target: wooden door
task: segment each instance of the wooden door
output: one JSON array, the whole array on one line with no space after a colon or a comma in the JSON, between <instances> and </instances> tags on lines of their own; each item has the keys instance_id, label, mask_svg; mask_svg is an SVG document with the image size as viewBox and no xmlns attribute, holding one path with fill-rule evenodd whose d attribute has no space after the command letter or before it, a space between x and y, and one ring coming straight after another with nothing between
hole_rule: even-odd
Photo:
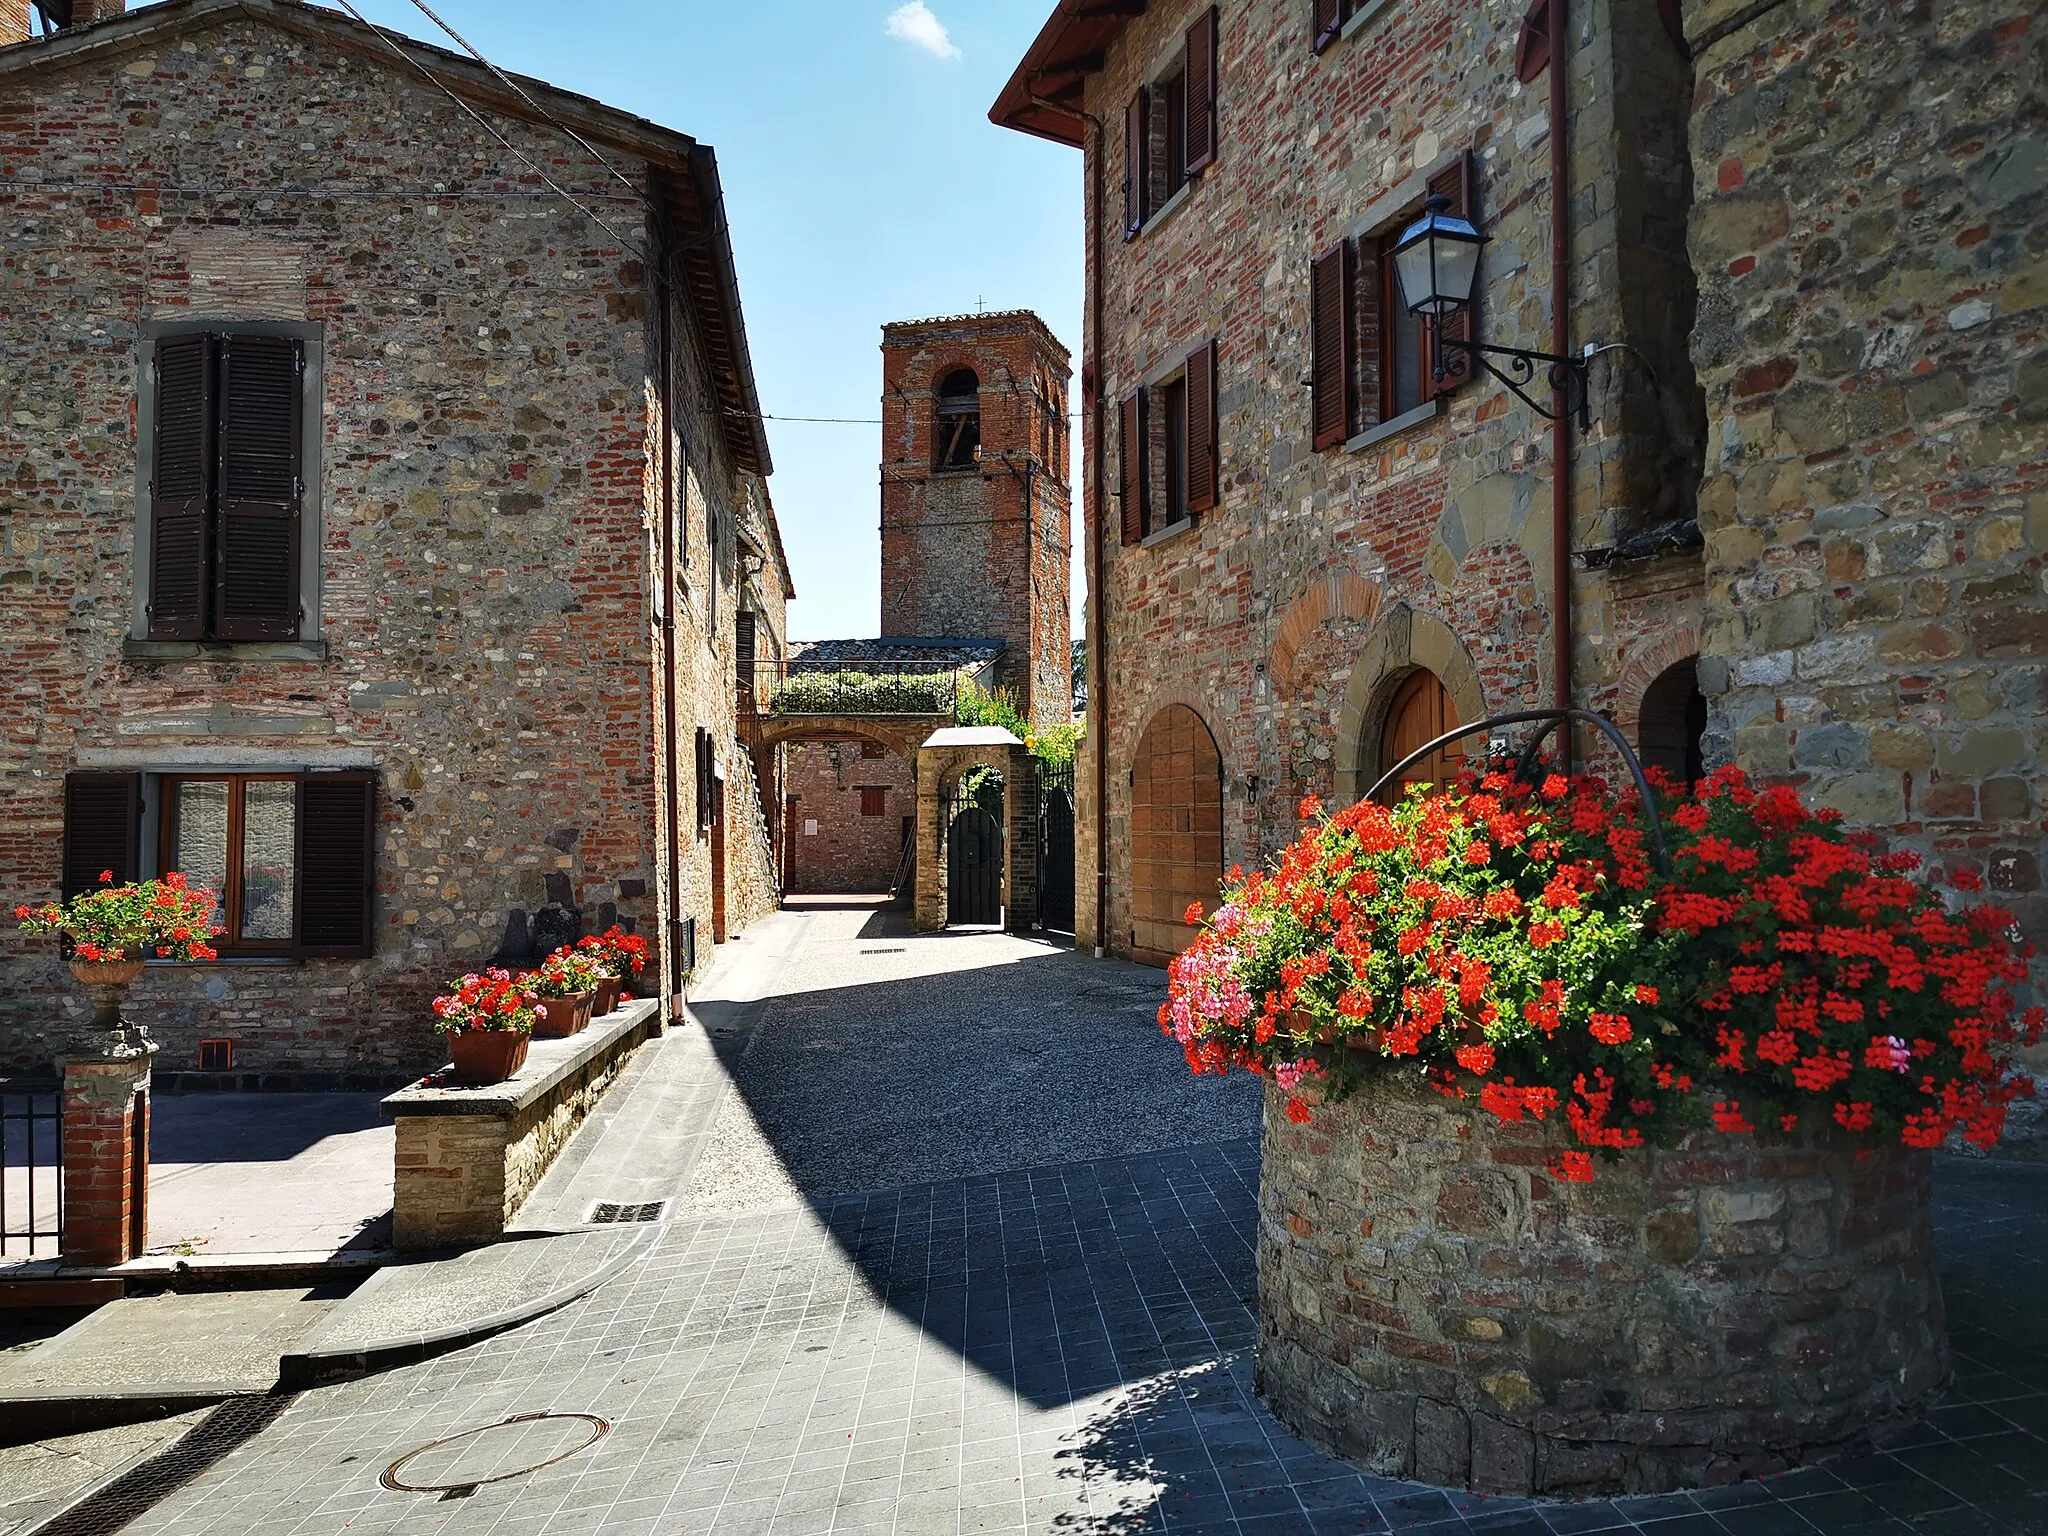
<instances>
[{"instance_id":1,"label":"wooden door","mask_svg":"<svg viewBox=\"0 0 2048 1536\"><path fill-rule=\"evenodd\" d=\"M1223 869L1220 753L1204 721L1188 707L1173 704L1160 712L1146 728L1133 764L1131 826L1133 949L1139 959L1160 964L1189 945L1197 931L1184 922L1185 908L1198 901L1207 912L1216 908Z\"/></svg>"},{"instance_id":2,"label":"wooden door","mask_svg":"<svg viewBox=\"0 0 2048 1536\"><path fill-rule=\"evenodd\" d=\"M1455 705L1437 677L1427 670L1418 670L1401 681L1390 706L1382 736L1382 748L1378 772L1384 774L1408 755L1461 723ZM1443 786L1462 763L1462 743L1455 743L1416 762L1405 771L1396 785L1390 785L1384 798L1399 799L1400 785L1422 782Z\"/></svg>"}]
</instances>

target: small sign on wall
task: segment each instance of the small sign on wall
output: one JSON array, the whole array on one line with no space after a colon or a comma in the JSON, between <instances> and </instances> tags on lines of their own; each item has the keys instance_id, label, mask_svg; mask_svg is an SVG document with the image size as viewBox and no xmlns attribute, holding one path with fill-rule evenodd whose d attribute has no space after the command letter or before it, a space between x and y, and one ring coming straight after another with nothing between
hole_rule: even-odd
<instances>
[{"instance_id":1,"label":"small sign on wall","mask_svg":"<svg viewBox=\"0 0 2048 1536\"><path fill-rule=\"evenodd\" d=\"M814 819L806 819L803 823L803 836L812 837L818 835L818 821Z\"/></svg>"}]
</instances>

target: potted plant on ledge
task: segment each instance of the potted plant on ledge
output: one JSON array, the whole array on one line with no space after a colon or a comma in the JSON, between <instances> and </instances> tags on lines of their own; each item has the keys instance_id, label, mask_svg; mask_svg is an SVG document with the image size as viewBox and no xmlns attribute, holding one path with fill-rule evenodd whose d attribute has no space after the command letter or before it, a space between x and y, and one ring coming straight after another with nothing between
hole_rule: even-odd
<instances>
[{"instance_id":1,"label":"potted plant on ledge","mask_svg":"<svg viewBox=\"0 0 2048 1536\"><path fill-rule=\"evenodd\" d=\"M533 1032L539 1038L564 1038L578 1033L588 1025L601 972L589 955L566 946L549 955L540 968L520 977L520 985L538 1001L540 1015Z\"/></svg>"},{"instance_id":2,"label":"potted plant on ledge","mask_svg":"<svg viewBox=\"0 0 2048 1536\"><path fill-rule=\"evenodd\" d=\"M187 962L214 960L218 955L207 941L224 931L211 925L217 901L212 890L189 886L184 875L174 871L156 879L116 885L111 869L101 874L99 887L64 902L14 908L23 931L31 935L60 934L72 974L89 988L96 1006L93 1028L110 1036L122 1032L121 1010L128 990L149 958Z\"/></svg>"},{"instance_id":3,"label":"potted plant on ledge","mask_svg":"<svg viewBox=\"0 0 2048 1536\"><path fill-rule=\"evenodd\" d=\"M2039 1038L2041 1010L2018 1007L2029 955L2007 911L1962 900L1978 883L1966 870L1939 889L1909 877L1918 863L1805 808L1795 791L1717 771L1689 795L1658 789L1669 867L1654 861L1653 822L1595 779L1538 772L1533 784L1497 767L1388 807L1367 800L1329 818L1304 801L1305 833L1269 870L1234 877L1196 942L1174 961L1160 1021L1198 1074L1244 1068L1268 1081L1260 1199L1260 1389L1290 1424L1380 1471L1500 1491L1564 1494L1656 1490L1781 1470L1910 1420L1947 1376L1949 1355L1932 1249L1929 1152L1950 1138L1993 1146L2011 1100L2031 1090L2005 1048ZM1825 1360L1825 1392L1800 1364Z\"/></svg>"},{"instance_id":4,"label":"potted plant on ledge","mask_svg":"<svg viewBox=\"0 0 2048 1536\"><path fill-rule=\"evenodd\" d=\"M457 1081L474 1085L500 1083L515 1074L524 1063L538 1011L534 1001L508 971L497 969L464 975L433 1003L436 1030L446 1036Z\"/></svg>"},{"instance_id":5,"label":"potted plant on ledge","mask_svg":"<svg viewBox=\"0 0 2048 1536\"><path fill-rule=\"evenodd\" d=\"M577 942L575 949L593 960L600 974L592 1008L593 1016L606 1016L617 1007L628 978L637 976L644 970L648 949L646 940L615 925L600 935L587 936Z\"/></svg>"}]
</instances>

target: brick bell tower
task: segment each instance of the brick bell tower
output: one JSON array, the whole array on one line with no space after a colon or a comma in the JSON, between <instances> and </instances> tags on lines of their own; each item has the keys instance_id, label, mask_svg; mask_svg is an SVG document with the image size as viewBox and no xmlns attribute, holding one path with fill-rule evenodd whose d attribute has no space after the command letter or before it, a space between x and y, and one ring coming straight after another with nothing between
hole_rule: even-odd
<instances>
[{"instance_id":1,"label":"brick bell tower","mask_svg":"<svg viewBox=\"0 0 2048 1536\"><path fill-rule=\"evenodd\" d=\"M1071 713L1069 585L1071 530L1068 415L1069 354L1037 315L1027 310L892 323L883 328L882 583L881 619L884 639L1001 640L1007 646L997 672L1025 718L1039 725L1067 722Z\"/></svg>"}]
</instances>

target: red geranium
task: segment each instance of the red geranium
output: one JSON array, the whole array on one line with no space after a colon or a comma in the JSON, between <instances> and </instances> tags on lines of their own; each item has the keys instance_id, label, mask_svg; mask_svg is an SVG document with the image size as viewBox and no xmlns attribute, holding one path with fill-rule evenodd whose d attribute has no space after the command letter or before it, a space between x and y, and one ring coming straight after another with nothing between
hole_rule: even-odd
<instances>
[{"instance_id":1,"label":"red geranium","mask_svg":"<svg viewBox=\"0 0 2048 1536\"><path fill-rule=\"evenodd\" d=\"M434 1000L435 1029L442 1033L475 1030L530 1032L538 1016L533 998L507 970L493 968L481 973L469 973L450 984L450 990Z\"/></svg>"}]
</instances>

